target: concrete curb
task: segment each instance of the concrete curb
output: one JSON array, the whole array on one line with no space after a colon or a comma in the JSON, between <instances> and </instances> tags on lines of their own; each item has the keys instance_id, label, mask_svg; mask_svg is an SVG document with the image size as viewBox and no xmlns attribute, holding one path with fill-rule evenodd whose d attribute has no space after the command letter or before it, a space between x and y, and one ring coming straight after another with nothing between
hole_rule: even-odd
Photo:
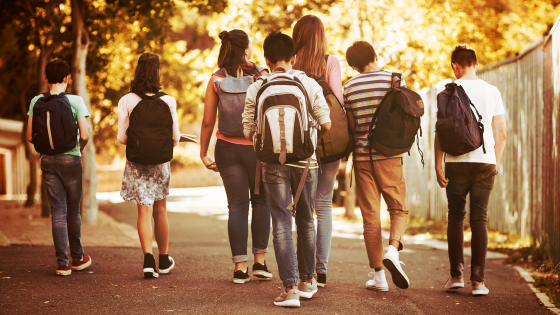
<instances>
[{"instance_id":1,"label":"concrete curb","mask_svg":"<svg viewBox=\"0 0 560 315\"><path fill-rule=\"evenodd\" d=\"M517 270L520 275L525 281L529 288L533 291L544 306L552 312L556 314L560 314L560 309L558 308L551 302L549 297L544 293L539 291L533 284L536 281L532 277L527 270L519 266L514 266L514 269Z\"/></svg>"}]
</instances>

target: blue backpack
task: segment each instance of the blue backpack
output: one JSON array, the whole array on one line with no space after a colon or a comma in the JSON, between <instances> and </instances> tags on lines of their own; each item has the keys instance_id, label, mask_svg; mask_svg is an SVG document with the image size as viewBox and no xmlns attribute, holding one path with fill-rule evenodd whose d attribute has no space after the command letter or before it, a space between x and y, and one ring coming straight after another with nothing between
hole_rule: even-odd
<instances>
[{"instance_id":1,"label":"blue backpack","mask_svg":"<svg viewBox=\"0 0 560 315\"><path fill-rule=\"evenodd\" d=\"M42 97L38 99L33 108L32 131L32 141L37 152L47 155L56 155L64 153L75 148L77 144L78 129L69 100L65 95L70 93L63 92L57 95L53 95L49 93L44 93Z\"/></svg>"}]
</instances>

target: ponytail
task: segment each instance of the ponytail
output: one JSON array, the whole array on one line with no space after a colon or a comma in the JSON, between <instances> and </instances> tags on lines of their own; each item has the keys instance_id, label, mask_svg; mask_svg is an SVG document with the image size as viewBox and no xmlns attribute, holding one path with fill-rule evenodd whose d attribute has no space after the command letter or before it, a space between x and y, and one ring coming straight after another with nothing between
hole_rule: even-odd
<instances>
[{"instance_id":1,"label":"ponytail","mask_svg":"<svg viewBox=\"0 0 560 315\"><path fill-rule=\"evenodd\" d=\"M250 43L248 35L242 30L235 29L230 31L223 31L218 35L221 41L221 45L218 58L218 67L226 70L228 74L235 77L239 68L243 70L244 75L253 75L258 72L256 67L253 63L247 62L245 55L245 51L249 46Z\"/></svg>"}]
</instances>

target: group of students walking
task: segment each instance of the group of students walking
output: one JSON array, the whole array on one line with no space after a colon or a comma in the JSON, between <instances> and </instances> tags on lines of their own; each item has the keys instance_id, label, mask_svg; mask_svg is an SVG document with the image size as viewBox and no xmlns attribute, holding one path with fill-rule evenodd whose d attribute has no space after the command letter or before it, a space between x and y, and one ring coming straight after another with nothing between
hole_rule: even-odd
<instances>
[{"instance_id":1,"label":"group of students walking","mask_svg":"<svg viewBox=\"0 0 560 315\"><path fill-rule=\"evenodd\" d=\"M228 232L234 268L233 283L243 284L250 280L247 247L250 207L253 263L252 276L265 280L273 277L265 261L271 227L279 276L285 289L273 302L277 306L300 307L300 298L309 299L325 284L332 234L332 202L334 185L341 160L353 151L357 198L363 217L364 238L371 271L365 287L375 291L389 291L383 265L389 271L396 286L405 290L411 285L399 258L409 212L407 205L402 151L386 148L376 125L382 126L385 115L375 112L387 102L389 93L410 93L402 76L382 69L373 46L363 41L356 42L346 50L347 64L359 73L342 87L340 63L336 57L326 54L327 44L324 26L318 16L306 15L295 24L293 37L274 31L264 39L265 68L251 62L252 42L242 29L220 32L221 44L216 71L208 82L200 139L200 156L207 169L220 173L227 196L229 213ZM463 288L463 227L466 197L470 193L470 222L472 233L471 281L473 295L489 294L483 280L487 241L487 205L506 140L504 108L499 90L476 77L477 64L475 51L466 45L458 45L452 53L451 64L457 80L438 95L438 120L435 139L436 171L438 182L446 191L449 203L448 241L451 275L444 287L447 291ZM143 273L146 278L155 278L172 270L176 263L168 254L169 230L165 199L169 195L170 163L173 149L180 141L175 99L161 91L158 55L144 52L139 58L130 93L122 97L118 105L118 141L127 146L127 160L121 192L124 201L136 200L138 211L138 231L144 255ZM89 267L92 258L83 253L80 237L81 153L88 139L86 119L88 113L81 98L64 93L69 76L67 63L53 60L46 67L46 79L51 92L33 98L29 112L28 138L41 154L41 164L53 217L53 234L58 262L57 274L65 275ZM55 150L50 122L53 115L59 122L67 106L67 125L74 123L73 148ZM387 250L384 255L380 218L381 194L387 204L390 217L390 234ZM209 145L218 118L215 160L208 155ZM152 247L153 233L158 244L159 262L157 266ZM67 239L71 245L72 267L68 268ZM295 217L297 252L292 235L292 217ZM411 106L423 113L423 102L416 100ZM458 109L464 115L459 118L450 108ZM419 127L419 113L411 121ZM406 98L395 97L395 102L407 102ZM447 153L443 171L443 153ZM314 211L318 218L315 230ZM466 141L475 145L461 145ZM152 234L152 216L155 228Z\"/></svg>"}]
</instances>

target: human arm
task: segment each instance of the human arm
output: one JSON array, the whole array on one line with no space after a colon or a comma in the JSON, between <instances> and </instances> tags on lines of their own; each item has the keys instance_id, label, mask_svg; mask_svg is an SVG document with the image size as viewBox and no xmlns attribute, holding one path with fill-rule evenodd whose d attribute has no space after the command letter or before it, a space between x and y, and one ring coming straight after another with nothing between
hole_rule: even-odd
<instances>
[{"instance_id":1,"label":"human arm","mask_svg":"<svg viewBox=\"0 0 560 315\"><path fill-rule=\"evenodd\" d=\"M218 103L219 99L213 85L214 85L213 78L210 78L206 89L204 111L202 124L201 128L200 149L200 157L203 163L208 169L218 172L216 164L212 158L208 156L209 145L216 121Z\"/></svg>"},{"instance_id":2,"label":"human arm","mask_svg":"<svg viewBox=\"0 0 560 315\"><path fill-rule=\"evenodd\" d=\"M119 100L118 105L118 125L117 140L122 144L126 145L127 143L127 134L126 134L129 124L129 116L126 104L125 97L124 97Z\"/></svg>"},{"instance_id":3,"label":"human arm","mask_svg":"<svg viewBox=\"0 0 560 315\"><path fill-rule=\"evenodd\" d=\"M255 105L256 101L256 97L258 90L262 84L259 80L251 85L249 87L247 91L245 102L245 106L244 111L242 115L242 120L244 131L244 135L246 139L252 140L253 135L252 133L252 129L254 122Z\"/></svg>"},{"instance_id":4,"label":"human arm","mask_svg":"<svg viewBox=\"0 0 560 315\"><path fill-rule=\"evenodd\" d=\"M344 106L344 101L342 93L342 89L341 70L340 63L337 57L330 55L328 59L327 66L327 73L326 77L328 85L330 87L342 106Z\"/></svg>"},{"instance_id":5,"label":"human arm","mask_svg":"<svg viewBox=\"0 0 560 315\"><path fill-rule=\"evenodd\" d=\"M168 102L172 116L173 126L173 136L172 134L173 141L173 145L174 147L178 145L180 141L180 133L178 121L177 106L176 100L172 97L171 96L167 96Z\"/></svg>"},{"instance_id":6,"label":"human arm","mask_svg":"<svg viewBox=\"0 0 560 315\"><path fill-rule=\"evenodd\" d=\"M507 138L507 133L505 114L501 114L493 117L493 126L496 138L495 145L496 164L499 164L504 150Z\"/></svg>"},{"instance_id":7,"label":"human arm","mask_svg":"<svg viewBox=\"0 0 560 315\"><path fill-rule=\"evenodd\" d=\"M318 132L318 139L321 139L331 128L331 122L327 122L329 123L321 124L321 128Z\"/></svg>"},{"instance_id":8,"label":"human arm","mask_svg":"<svg viewBox=\"0 0 560 315\"><path fill-rule=\"evenodd\" d=\"M28 117L28 122L26 134L27 139L31 144L32 142L32 131L33 117L31 116Z\"/></svg>"},{"instance_id":9,"label":"human arm","mask_svg":"<svg viewBox=\"0 0 560 315\"><path fill-rule=\"evenodd\" d=\"M438 184L439 184L441 188L443 188L447 187L449 181L445 176L445 174L443 168L443 157L444 153L441 149L439 138L437 133L436 131L434 141L435 165L435 169L437 177Z\"/></svg>"},{"instance_id":10,"label":"human arm","mask_svg":"<svg viewBox=\"0 0 560 315\"><path fill-rule=\"evenodd\" d=\"M348 125L352 134L355 134L356 129L356 125L354 116L352 111L347 109L346 113L347 115L347 117Z\"/></svg>"},{"instance_id":11,"label":"human arm","mask_svg":"<svg viewBox=\"0 0 560 315\"><path fill-rule=\"evenodd\" d=\"M80 116L77 120L80 135L79 142L80 148L80 152L82 152L87 144L89 140L89 134L87 126L87 121L85 116L81 117Z\"/></svg>"}]
</instances>

